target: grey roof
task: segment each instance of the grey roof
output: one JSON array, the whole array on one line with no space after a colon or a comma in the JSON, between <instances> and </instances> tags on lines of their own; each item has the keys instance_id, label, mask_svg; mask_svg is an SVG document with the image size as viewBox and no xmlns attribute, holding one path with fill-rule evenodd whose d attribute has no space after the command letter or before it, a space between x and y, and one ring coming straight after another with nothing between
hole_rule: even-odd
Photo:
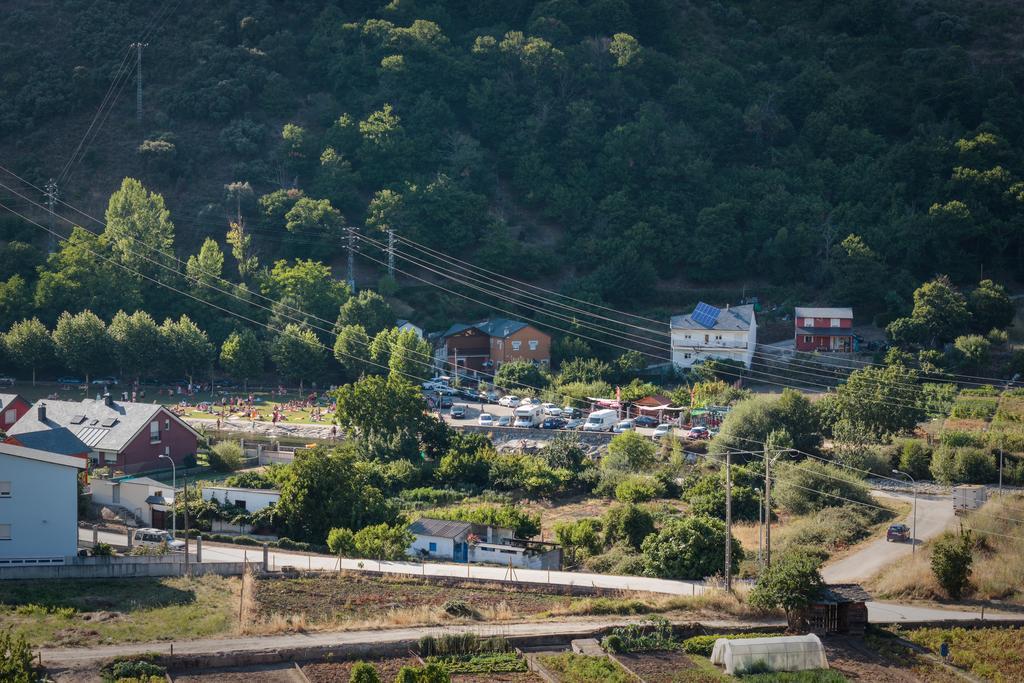
<instances>
[{"instance_id":1,"label":"grey roof","mask_svg":"<svg viewBox=\"0 0 1024 683\"><path fill-rule=\"evenodd\" d=\"M416 535L430 536L442 538L455 538L469 532L473 526L470 522L459 521L441 520L429 518L421 518L409 525L409 530Z\"/></svg>"},{"instance_id":2,"label":"grey roof","mask_svg":"<svg viewBox=\"0 0 1024 683\"><path fill-rule=\"evenodd\" d=\"M475 328L491 337L504 338L528 326L525 322L502 318L493 318L486 320L469 324L454 324L445 331L442 336L446 338L471 328Z\"/></svg>"},{"instance_id":3,"label":"grey roof","mask_svg":"<svg viewBox=\"0 0 1024 683\"><path fill-rule=\"evenodd\" d=\"M853 318L853 312L851 307L796 307L794 312L796 317L840 318Z\"/></svg>"},{"instance_id":4,"label":"grey roof","mask_svg":"<svg viewBox=\"0 0 1024 683\"><path fill-rule=\"evenodd\" d=\"M830 602L845 603L871 601L871 596L858 584L830 584L823 587L822 592L822 600Z\"/></svg>"},{"instance_id":5,"label":"grey roof","mask_svg":"<svg viewBox=\"0 0 1024 683\"><path fill-rule=\"evenodd\" d=\"M118 479L118 483L143 484L149 486L158 486L166 489L168 485L149 477L126 477Z\"/></svg>"},{"instance_id":6,"label":"grey roof","mask_svg":"<svg viewBox=\"0 0 1024 683\"><path fill-rule=\"evenodd\" d=\"M108 407L103 400L86 399L80 402L57 400L43 400L36 403L8 432L9 436L16 436L20 442L30 434L63 430L71 432L86 448L79 448L76 452L87 450L103 450L120 452L140 430L156 417L163 407L159 404L149 403L114 402ZM46 422L39 422L37 408L41 404L46 406ZM43 447L38 445L32 445L33 449Z\"/></svg>"},{"instance_id":7,"label":"grey roof","mask_svg":"<svg viewBox=\"0 0 1024 683\"><path fill-rule=\"evenodd\" d=\"M672 316L670 324L671 329L700 330L744 331L750 329L751 323L754 317L754 305L742 305L726 308L721 308L713 328L709 328L693 320L692 313Z\"/></svg>"},{"instance_id":8,"label":"grey roof","mask_svg":"<svg viewBox=\"0 0 1024 683\"><path fill-rule=\"evenodd\" d=\"M0 393L0 408L5 408L10 403L19 398L21 398L26 404L30 403L26 399L18 394Z\"/></svg>"},{"instance_id":9,"label":"grey roof","mask_svg":"<svg viewBox=\"0 0 1024 683\"><path fill-rule=\"evenodd\" d=\"M14 433L17 423L8 434L9 438L15 439L17 443L27 448L64 455L78 455L87 453L90 449L73 433L65 427L41 428L36 431Z\"/></svg>"}]
</instances>

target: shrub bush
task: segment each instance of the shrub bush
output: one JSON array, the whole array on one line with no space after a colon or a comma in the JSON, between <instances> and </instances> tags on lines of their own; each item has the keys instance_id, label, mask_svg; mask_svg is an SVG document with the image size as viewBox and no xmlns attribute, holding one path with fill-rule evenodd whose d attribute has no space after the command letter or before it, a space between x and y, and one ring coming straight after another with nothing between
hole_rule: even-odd
<instances>
[{"instance_id":1,"label":"shrub bush","mask_svg":"<svg viewBox=\"0 0 1024 683\"><path fill-rule=\"evenodd\" d=\"M355 662L350 673L349 683L381 683L379 676L374 666L366 662Z\"/></svg>"},{"instance_id":2,"label":"shrub bush","mask_svg":"<svg viewBox=\"0 0 1024 683\"><path fill-rule=\"evenodd\" d=\"M765 637L771 634L757 633L741 633L743 634L709 635L703 635L695 636L685 639L682 643L682 648L686 653L706 657L711 657L715 642L720 638L733 639L743 639Z\"/></svg>"},{"instance_id":3,"label":"shrub bush","mask_svg":"<svg viewBox=\"0 0 1024 683\"><path fill-rule=\"evenodd\" d=\"M234 441L221 441L213 446L207 456L208 462L211 468L218 471L234 471L240 468L243 462L243 455L241 446Z\"/></svg>"},{"instance_id":4,"label":"shrub bush","mask_svg":"<svg viewBox=\"0 0 1024 683\"><path fill-rule=\"evenodd\" d=\"M944 446L955 448L971 446L976 447L980 447L984 445L985 438L983 433L963 430L950 430L942 432L940 436L940 443Z\"/></svg>"},{"instance_id":5,"label":"shrub bush","mask_svg":"<svg viewBox=\"0 0 1024 683\"><path fill-rule=\"evenodd\" d=\"M970 532L958 536L948 533L936 541L933 548L931 562L931 567L934 574L939 583L951 599L959 600L967 587L973 561L972 552L972 544Z\"/></svg>"},{"instance_id":6,"label":"shrub bush","mask_svg":"<svg viewBox=\"0 0 1024 683\"><path fill-rule=\"evenodd\" d=\"M795 514L806 514L829 507L841 506L851 501L874 505L866 484L849 470L817 461L808 460L796 465L787 465L785 470L779 472L779 482L775 490L774 498L780 507Z\"/></svg>"},{"instance_id":7,"label":"shrub bush","mask_svg":"<svg viewBox=\"0 0 1024 683\"><path fill-rule=\"evenodd\" d=\"M640 475L632 475L615 486L615 498L619 501L625 503L638 503L650 501L664 496L665 492L663 484L653 477Z\"/></svg>"},{"instance_id":8,"label":"shrub bush","mask_svg":"<svg viewBox=\"0 0 1024 683\"><path fill-rule=\"evenodd\" d=\"M474 617L477 613L469 604L462 600L454 599L445 602L442 606L443 611L450 616L459 617Z\"/></svg>"},{"instance_id":9,"label":"shrub bush","mask_svg":"<svg viewBox=\"0 0 1024 683\"><path fill-rule=\"evenodd\" d=\"M327 539L327 547L332 554L351 554L355 550L354 537L354 532L346 528L333 528L329 533Z\"/></svg>"},{"instance_id":10,"label":"shrub bush","mask_svg":"<svg viewBox=\"0 0 1024 683\"><path fill-rule=\"evenodd\" d=\"M926 443L920 440L908 439L901 443L899 454L899 469L909 474L916 479L928 478L931 474L930 469L932 457L932 450Z\"/></svg>"}]
</instances>

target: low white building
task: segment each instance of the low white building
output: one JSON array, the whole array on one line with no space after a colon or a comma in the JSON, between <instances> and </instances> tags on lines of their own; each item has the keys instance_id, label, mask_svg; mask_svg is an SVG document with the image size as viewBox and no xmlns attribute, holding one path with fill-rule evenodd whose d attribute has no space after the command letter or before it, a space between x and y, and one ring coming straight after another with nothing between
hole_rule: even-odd
<instances>
[{"instance_id":1,"label":"low white building","mask_svg":"<svg viewBox=\"0 0 1024 683\"><path fill-rule=\"evenodd\" d=\"M88 465L84 458L57 454L4 443L0 447L0 567L14 565L63 563L67 557L76 556L78 547L78 473Z\"/></svg>"},{"instance_id":2,"label":"low white building","mask_svg":"<svg viewBox=\"0 0 1024 683\"><path fill-rule=\"evenodd\" d=\"M244 509L250 513L260 510L272 504L277 504L280 499L280 491L273 489L254 489L211 485L207 485L202 488L202 499L207 500L216 500L223 505L232 505Z\"/></svg>"},{"instance_id":3,"label":"low white building","mask_svg":"<svg viewBox=\"0 0 1024 683\"><path fill-rule=\"evenodd\" d=\"M415 537L407 552L411 556L427 559L454 562L487 563L531 569L561 569L562 549L556 544L516 539L512 529L466 522L422 518L412 523L409 528Z\"/></svg>"},{"instance_id":4,"label":"low white building","mask_svg":"<svg viewBox=\"0 0 1024 683\"><path fill-rule=\"evenodd\" d=\"M400 332L411 331L415 333L418 338L423 339L424 337L424 330L410 321L403 319L396 320L396 326Z\"/></svg>"},{"instance_id":5,"label":"low white building","mask_svg":"<svg viewBox=\"0 0 1024 683\"><path fill-rule=\"evenodd\" d=\"M729 360L741 363L747 368L751 367L757 336L756 314L752 305L745 305L721 309L700 302L692 313L672 316L670 323L672 362L680 368L689 368L708 359Z\"/></svg>"},{"instance_id":6,"label":"low white building","mask_svg":"<svg viewBox=\"0 0 1024 683\"><path fill-rule=\"evenodd\" d=\"M174 491L172 486L148 477L124 478L112 478L108 479L95 477L90 482L92 502L126 513L129 521L141 526L162 529L171 527L171 513L174 503Z\"/></svg>"}]
</instances>

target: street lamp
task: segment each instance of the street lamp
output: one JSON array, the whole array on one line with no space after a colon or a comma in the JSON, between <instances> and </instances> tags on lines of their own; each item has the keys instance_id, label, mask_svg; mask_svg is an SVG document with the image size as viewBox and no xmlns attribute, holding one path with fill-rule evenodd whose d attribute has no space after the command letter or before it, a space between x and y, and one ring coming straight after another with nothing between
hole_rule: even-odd
<instances>
[{"instance_id":1,"label":"street lamp","mask_svg":"<svg viewBox=\"0 0 1024 683\"><path fill-rule=\"evenodd\" d=\"M158 458L168 459L172 467L172 488L174 492L173 495L176 504L176 468L173 460L168 454L160 454ZM172 535L176 538L176 505L172 505Z\"/></svg>"},{"instance_id":2,"label":"street lamp","mask_svg":"<svg viewBox=\"0 0 1024 683\"><path fill-rule=\"evenodd\" d=\"M897 469L893 469L891 473L904 476L908 478L912 484L913 490L913 520L912 543L912 554L916 554L916 544L917 540L916 531L916 520L917 498L917 489L916 482L912 476Z\"/></svg>"}]
</instances>

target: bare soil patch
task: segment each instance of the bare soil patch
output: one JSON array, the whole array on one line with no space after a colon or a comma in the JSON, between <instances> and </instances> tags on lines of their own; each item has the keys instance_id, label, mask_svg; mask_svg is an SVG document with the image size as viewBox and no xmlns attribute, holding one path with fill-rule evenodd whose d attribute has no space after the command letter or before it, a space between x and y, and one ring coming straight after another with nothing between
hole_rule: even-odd
<instances>
[{"instance_id":1,"label":"bare soil patch","mask_svg":"<svg viewBox=\"0 0 1024 683\"><path fill-rule=\"evenodd\" d=\"M341 681L349 681L352 668L358 660L351 661L325 662L304 665L301 669L311 683L337 683ZM403 666L420 666L419 662L415 657L365 660L374 666L381 681L394 681Z\"/></svg>"},{"instance_id":2,"label":"bare soil patch","mask_svg":"<svg viewBox=\"0 0 1024 683\"><path fill-rule=\"evenodd\" d=\"M720 677L714 674L701 671L686 653L673 651L652 651L620 654L614 655L617 659L646 683L701 683L719 681Z\"/></svg>"}]
</instances>

